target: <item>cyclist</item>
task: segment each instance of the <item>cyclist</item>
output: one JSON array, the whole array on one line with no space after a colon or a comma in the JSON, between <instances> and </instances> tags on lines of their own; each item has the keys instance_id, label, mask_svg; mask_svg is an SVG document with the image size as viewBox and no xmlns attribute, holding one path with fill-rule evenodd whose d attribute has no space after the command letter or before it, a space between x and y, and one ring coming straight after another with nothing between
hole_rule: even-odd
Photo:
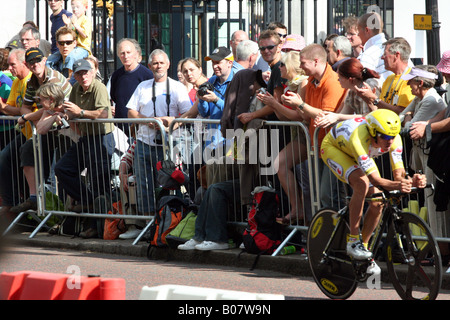
<instances>
[{"instance_id":1,"label":"cyclist","mask_svg":"<svg viewBox=\"0 0 450 320\"><path fill-rule=\"evenodd\" d=\"M402 158L403 145L399 134L401 127L401 122L397 114L387 109L378 109L371 112L364 117L355 118L338 123L325 137L321 146L321 158L340 180L349 184L353 191L352 197L349 204L350 232L347 242L347 254L356 260L363 260L372 258L372 253L367 250L367 245L373 232L377 225L382 211L382 205L378 202L371 202L365 216L360 238L360 224L366 195L381 191L376 187L380 187L386 190L399 190L406 193L410 192L412 186L422 188L426 186L426 179L424 175L415 174L412 179L406 176ZM393 172L393 180L382 178L379 173L378 168L373 158L389 151L391 165ZM381 271L372 259L372 263L368 270L373 267L373 273Z\"/></svg>"}]
</instances>

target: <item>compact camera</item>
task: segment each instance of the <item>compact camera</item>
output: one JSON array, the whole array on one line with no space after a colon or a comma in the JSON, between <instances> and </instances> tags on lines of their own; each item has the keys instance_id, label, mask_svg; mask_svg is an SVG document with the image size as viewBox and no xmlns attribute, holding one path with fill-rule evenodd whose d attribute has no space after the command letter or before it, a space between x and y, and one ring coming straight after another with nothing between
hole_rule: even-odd
<instances>
[{"instance_id":1,"label":"compact camera","mask_svg":"<svg viewBox=\"0 0 450 320\"><path fill-rule=\"evenodd\" d=\"M212 91L214 91L214 87L210 82L206 82L202 84L199 87L197 92L199 96L203 96L207 94L208 94L207 90Z\"/></svg>"}]
</instances>

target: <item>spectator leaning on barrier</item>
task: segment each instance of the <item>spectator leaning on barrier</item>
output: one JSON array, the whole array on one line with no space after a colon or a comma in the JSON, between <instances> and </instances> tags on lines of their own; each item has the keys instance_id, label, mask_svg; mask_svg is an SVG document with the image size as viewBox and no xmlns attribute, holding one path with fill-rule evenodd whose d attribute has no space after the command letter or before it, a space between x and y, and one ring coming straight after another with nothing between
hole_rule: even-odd
<instances>
[{"instance_id":1,"label":"spectator leaning on barrier","mask_svg":"<svg viewBox=\"0 0 450 320\"><path fill-rule=\"evenodd\" d=\"M311 44L302 50L300 56L300 66L309 77L307 85L305 87L303 98L299 94L287 91L281 98L282 104L295 108L301 117L309 122L309 130L310 138L313 139L315 130L314 121L315 117L323 111L329 111L334 112L340 105L345 97L346 90L342 88L338 80L338 76L327 62L327 55L325 50L320 44ZM337 203L334 198L338 195L337 190L330 190L337 185L335 178L323 163L319 162L320 167L319 171L321 183L320 197L322 206L327 207L336 207ZM324 129L320 129L318 136L319 147L322 140L326 133Z\"/></svg>"},{"instance_id":2,"label":"spectator leaning on barrier","mask_svg":"<svg viewBox=\"0 0 450 320\"><path fill-rule=\"evenodd\" d=\"M267 86L267 90L276 100L280 101L281 96L283 93L284 89L283 85L284 81L281 76L280 66L281 56L281 51L283 44L278 33L273 30L267 30L262 32L258 40L260 53L263 59L269 64L271 71ZM268 107L265 107L256 111L243 113L239 115L239 119L244 125L254 119L263 119L267 117L271 120L277 120L272 108Z\"/></svg>"},{"instance_id":3,"label":"spectator leaning on barrier","mask_svg":"<svg viewBox=\"0 0 450 320\"><path fill-rule=\"evenodd\" d=\"M27 127L22 129L22 131L11 137L11 141L7 143L0 153L0 178L2 182L0 185L0 195L2 199L2 208L0 211L0 215L9 215L9 211L11 207L19 203L18 193L13 190L19 190L18 184L22 180L22 172L17 168L13 168L13 164L19 163L18 157L20 146L25 143L26 139L31 137L31 132L30 125L27 123ZM25 50L21 49L13 49L8 58L9 68L13 76L17 77L13 82L10 94L5 106L2 103L2 112L11 116L21 116L20 112L28 81L32 74L28 68L25 61Z\"/></svg>"},{"instance_id":4,"label":"spectator leaning on barrier","mask_svg":"<svg viewBox=\"0 0 450 320\"><path fill-rule=\"evenodd\" d=\"M191 108L191 103L186 89L183 84L168 77L167 72L170 66L170 62L166 53L162 50L156 49L149 55L149 65L155 78L140 83L131 97L127 105L129 118L155 118L161 120L166 128L168 128L173 119L179 117ZM139 213L147 215L155 213L156 208L155 198L156 176L156 165L158 161L164 159L163 148L161 142L156 140L159 127L153 123L139 124L139 128L136 134L137 143L135 149L134 172L136 176L137 201Z\"/></svg>"},{"instance_id":5,"label":"spectator leaning on barrier","mask_svg":"<svg viewBox=\"0 0 450 320\"><path fill-rule=\"evenodd\" d=\"M403 130L406 137L413 123L420 121L427 121L433 118L442 111L446 109L445 103L434 87L438 77L436 66L426 66L422 65L413 68L408 74L402 76L403 80L407 81L415 98L410 104L399 116L403 123ZM413 141L412 147L410 155L410 168L416 172L422 171L425 175L428 183L436 184L436 180L432 170L428 166L428 150L423 150L426 143L425 139ZM428 215L428 220L433 231L437 234L441 234L438 224L442 221L437 217L436 206L433 200L434 190L426 189L424 194Z\"/></svg>"},{"instance_id":6,"label":"spectator leaning on barrier","mask_svg":"<svg viewBox=\"0 0 450 320\"><path fill-rule=\"evenodd\" d=\"M68 97L71 91L71 86L67 79L62 74L55 70L51 69L46 66L46 59L42 51L37 48L31 48L26 51L25 56L26 63L32 74L28 82L26 91L23 103L21 107L21 116L18 120L18 126L25 126L27 121L32 121L35 125L40 119L44 111L40 106L36 93L41 86L48 83L55 83L60 86L65 96ZM20 148L19 160L20 166L23 170L29 190L29 197L25 202L14 208L10 211L16 214L30 209L35 211L37 208L35 169L34 154L34 148L32 139L28 139ZM50 160L45 159L44 176L48 176L49 172L49 166ZM46 150L48 141L44 138L42 142ZM48 139L53 141L53 136ZM34 105L38 106L36 111Z\"/></svg>"},{"instance_id":7,"label":"spectator leaning on barrier","mask_svg":"<svg viewBox=\"0 0 450 320\"><path fill-rule=\"evenodd\" d=\"M56 164L55 171L60 186L71 198L78 202L71 209L75 212L93 212L94 200L100 196L108 195L111 187L110 177L111 159L115 146L113 134L114 127L112 123L81 123L77 124L80 137L77 143L72 145L69 149ZM107 90L104 84L96 79L96 75L90 63L83 58L74 62L74 76L77 81L73 88L68 101L64 102L64 109L71 119L93 119L112 118L111 108ZM96 219L91 219L90 223L80 235L85 238L97 237ZM87 168L89 185L89 189L81 178L81 171Z\"/></svg>"}]
</instances>

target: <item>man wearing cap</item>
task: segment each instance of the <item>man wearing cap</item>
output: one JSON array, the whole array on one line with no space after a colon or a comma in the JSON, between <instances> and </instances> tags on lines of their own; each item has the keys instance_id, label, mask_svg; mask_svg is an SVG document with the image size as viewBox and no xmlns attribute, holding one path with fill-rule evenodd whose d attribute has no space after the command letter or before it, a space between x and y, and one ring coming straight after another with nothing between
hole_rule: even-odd
<instances>
[{"instance_id":1,"label":"man wearing cap","mask_svg":"<svg viewBox=\"0 0 450 320\"><path fill-rule=\"evenodd\" d=\"M28 82L22 106L20 107L21 116L18 120L18 126L24 127L27 121L31 121L36 124L40 119L44 110L40 108L40 106L36 98L36 93L39 87L46 83L56 83L60 85L66 97L68 97L71 91L71 86L65 77L57 71L46 67L46 58L43 53L39 48L30 48L25 53L25 61L28 68L32 74ZM28 185L30 197L25 202L11 209L12 213L19 213L30 209L37 210L36 187L35 174L34 151L33 143L32 139L28 139L20 148L19 161Z\"/></svg>"},{"instance_id":2,"label":"man wearing cap","mask_svg":"<svg viewBox=\"0 0 450 320\"><path fill-rule=\"evenodd\" d=\"M205 61L211 61L214 73L214 74L208 81L214 88L214 90L207 90L207 93L203 95L199 92L196 93L199 98L198 109L200 115L205 118L214 119L221 119L225 102L225 92L235 73L232 68L233 64L233 55L231 51L225 47L217 47L210 55L205 57ZM218 126L214 124L208 126L208 135L206 139L206 145L209 145L214 148L222 139Z\"/></svg>"},{"instance_id":3,"label":"man wearing cap","mask_svg":"<svg viewBox=\"0 0 450 320\"><path fill-rule=\"evenodd\" d=\"M110 164L115 145L113 134L114 124L110 123L93 123L79 122L78 127L80 137L77 143L72 145L55 166L55 173L60 185L71 198L78 203L71 208L76 212L93 212L94 199L100 196L109 194L110 188ZM74 85L68 101L63 104L66 113L70 119L112 119L112 115L108 92L105 85L96 78L96 74L91 65L86 59L76 60L73 68L74 78L78 81ZM85 238L97 237L96 219L91 219L89 225L80 235ZM87 168L89 180L89 189L81 178L81 171Z\"/></svg>"},{"instance_id":4,"label":"man wearing cap","mask_svg":"<svg viewBox=\"0 0 450 320\"><path fill-rule=\"evenodd\" d=\"M438 76L438 72L435 66L420 65L412 68L411 72L402 76L402 79L408 82L415 97L409 106L399 115L404 127L403 131L409 132L414 123L429 121L434 118L442 112L445 113L446 105L442 98L436 90L435 85ZM424 150L424 145L426 145L426 139L413 140L410 156L410 168L416 172L420 170L426 175L427 182L436 185L436 177L432 170L428 165L430 150ZM443 234L441 226L444 225L446 219L444 213L438 212L433 198L434 190L426 189L424 192L425 202L428 212L428 219L431 228L436 237L448 237L447 233Z\"/></svg>"},{"instance_id":5,"label":"man wearing cap","mask_svg":"<svg viewBox=\"0 0 450 320\"><path fill-rule=\"evenodd\" d=\"M450 50L444 52L442 57L440 61L436 67L442 74L446 82L445 85L447 89L447 91L443 96L445 101L447 105L450 105Z\"/></svg>"}]
</instances>

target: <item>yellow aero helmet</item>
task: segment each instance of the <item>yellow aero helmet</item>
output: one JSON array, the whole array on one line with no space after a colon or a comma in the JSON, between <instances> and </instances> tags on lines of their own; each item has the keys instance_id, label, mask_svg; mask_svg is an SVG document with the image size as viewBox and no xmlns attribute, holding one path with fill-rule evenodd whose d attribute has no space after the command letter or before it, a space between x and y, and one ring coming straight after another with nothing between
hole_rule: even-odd
<instances>
[{"instance_id":1,"label":"yellow aero helmet","mask_svg":"<svg viewBox=\"0 0 450 320\"><path fill-rule=\"evenodd\" d=\"M394 112L390 110L384 109L378 109L366 115L365 119L366 119L368 129L371 136L375 137L377 133L379 133L390 136L394 137L400 133L401 127L401 122L399 116Z\"/></svg>"}]
</instances>

